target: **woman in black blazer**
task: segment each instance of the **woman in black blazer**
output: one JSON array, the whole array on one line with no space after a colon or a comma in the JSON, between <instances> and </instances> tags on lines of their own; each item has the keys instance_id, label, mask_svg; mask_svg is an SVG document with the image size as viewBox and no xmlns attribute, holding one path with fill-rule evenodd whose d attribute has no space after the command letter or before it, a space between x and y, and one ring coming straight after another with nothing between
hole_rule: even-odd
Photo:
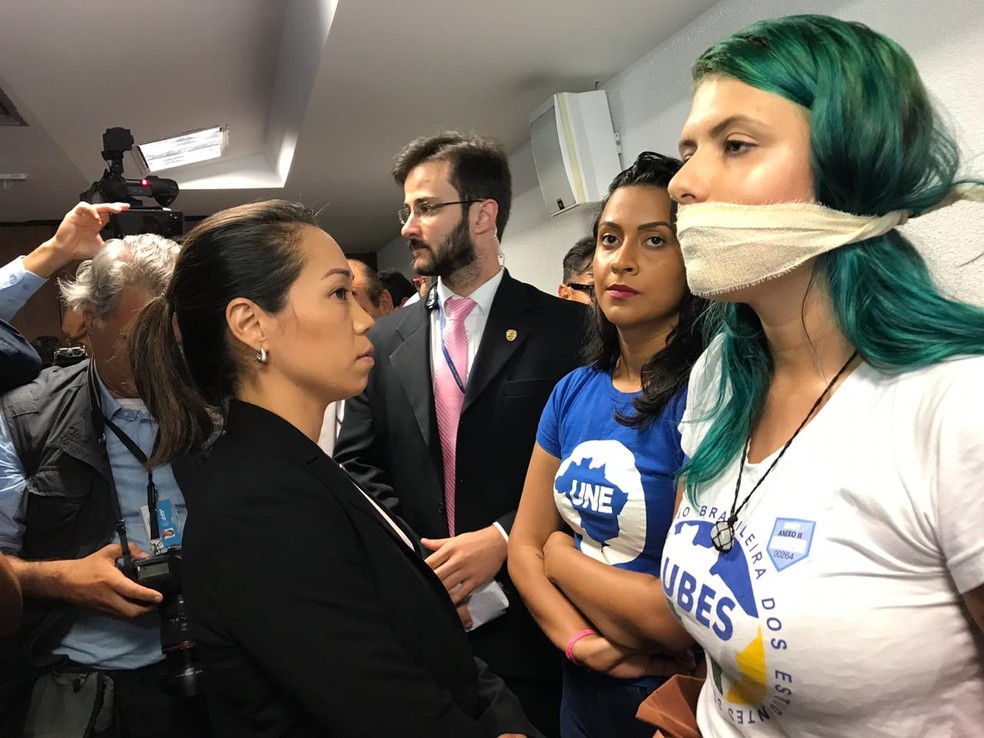
<instances>
[{"instance_id":1,"label":"woman in black blazer","mask_svg":"<svg viewBox=\"0 0 984 738\"><path fill-rule=\"evenodd\" d=\"M351 274L340 248L300 205L272 200L223 211L202 222L187 237L167 294L149 304L134 324L129 349L141 394L161 427L151 466L204 449L218 412L225 416L225 430L201 460L196 484L185 492L191 511L184 535L183 585L203 659L214 729L219 736L539 736L502 682L474 660L449 596L419 554L413 534L369 499L316 444L327 404L361 392L373 363L366 333L373 322L351 297Z\"/></svg>"}]
</instances>

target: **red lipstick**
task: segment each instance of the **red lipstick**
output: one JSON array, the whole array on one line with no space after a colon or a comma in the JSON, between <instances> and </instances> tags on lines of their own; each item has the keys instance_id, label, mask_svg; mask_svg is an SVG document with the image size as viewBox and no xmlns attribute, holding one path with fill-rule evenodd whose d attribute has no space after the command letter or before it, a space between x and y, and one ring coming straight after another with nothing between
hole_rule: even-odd
<instances>
[{"instance_id":1,"label":"red lipstick","mask_svg":"<svg viewBox=\"0 0 984 738\"><path fill-rule=\"evenodd\" d=\"M608 287L606 291L613 299L627 299L641 293L625 284L615 284Z\"/></svg>"}]
</instances>

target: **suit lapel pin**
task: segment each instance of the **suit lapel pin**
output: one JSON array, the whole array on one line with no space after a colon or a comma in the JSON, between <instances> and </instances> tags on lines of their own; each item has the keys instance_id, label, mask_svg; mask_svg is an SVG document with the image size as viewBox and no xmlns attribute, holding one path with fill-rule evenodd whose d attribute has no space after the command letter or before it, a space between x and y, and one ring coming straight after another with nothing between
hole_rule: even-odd
<instances>
[{"instance_id":1,"label":"suit lapel pin","mask_svg":"<svg viewBox=\"0 0 984 738\"><path fill-rule=\"evenodd\" d=\"M514 341L517 337L517 331L514 329L508 329L505 334L506 340L510 342Z\"/></svg>"}]
</instances>

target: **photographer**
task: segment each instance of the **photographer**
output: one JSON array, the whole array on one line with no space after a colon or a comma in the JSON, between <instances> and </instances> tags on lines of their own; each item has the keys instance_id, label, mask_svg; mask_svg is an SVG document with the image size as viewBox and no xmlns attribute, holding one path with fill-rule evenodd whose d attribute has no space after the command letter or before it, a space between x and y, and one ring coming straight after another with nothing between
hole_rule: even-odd
<instances>
[{"instance_id":1,"label":"photographer","mask_svg":"<svg viewBox=\"0 0 984 738\"><path fill-rule=\"evenodd\" d=\"M151 454L158 428L137 396L122 340L132 316L166 288L178 250L176 243L155 235L129 236L103 245L98 233L110 214L126 208L118 204L93 206L82 203L66 216L54 238L23 260L23 268L36 275L49 276L54 262L89 256L74 281L60 284L67 306L81 311L92 347L92 358L70 367L46 369L35 381L0 397L0 545L18 578L27 609L16 642L4 644L0 694L0 735L18 735L25 717L32 731L83 736L94 725L94 735L161 736L208 735L203 705L164 694L159 683L162 656L157 607L162 595L130 580L115 565L123 551L113 525L121 517L130 554L139 557L151 553L149 494L157 491L156 509L170 513L163 525L165 543L179 544L186 505L170 464L146 472L141 456Z\"/></svg>"}]
</instances>

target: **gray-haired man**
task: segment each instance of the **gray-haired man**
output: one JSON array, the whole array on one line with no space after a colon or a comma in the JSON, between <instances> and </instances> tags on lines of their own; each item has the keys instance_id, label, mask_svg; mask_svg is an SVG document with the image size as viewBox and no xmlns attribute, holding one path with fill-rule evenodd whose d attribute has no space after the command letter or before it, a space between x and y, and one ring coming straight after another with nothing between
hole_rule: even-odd
<instances>
[{"instance_id":1,"label":"gray-haired man","mask_svg":"<svg viewBox=\"0 0 984 738\"><path fill-rule=\"evenodd\" d=\"M143 235L110 241L102 249L98 231L108 213L83 203L66 216L54 238L64 253L93 254L79 269L75 280L60 284L64 301L82 314L91 343L92 358L70 367L51 367L31 383L0 397L0 545L16 573L28 607L16 642L17 652L27 659L5 659L0 679L0 706L31 705L26 719L36 729L67 729L82 714L101 731L139 737L208 734L201 705L164 695L159 685L161 653L157 607L162 595L129 580L115 565L122 552L116 523L121 517L131 553L138 556L180 542L186 503L170 466L154 468L149 476L143 464L156 439L157 425L138 398L124 348L125 328L146 303L164 292L178 253L178 244L158 236ZM0 733L14 732L23 715L0 716ZM152 502L159 514L158 538L151 541L149 516ZM31 700L26 696L37 679Z\"/></svg>"}]
</instances>

